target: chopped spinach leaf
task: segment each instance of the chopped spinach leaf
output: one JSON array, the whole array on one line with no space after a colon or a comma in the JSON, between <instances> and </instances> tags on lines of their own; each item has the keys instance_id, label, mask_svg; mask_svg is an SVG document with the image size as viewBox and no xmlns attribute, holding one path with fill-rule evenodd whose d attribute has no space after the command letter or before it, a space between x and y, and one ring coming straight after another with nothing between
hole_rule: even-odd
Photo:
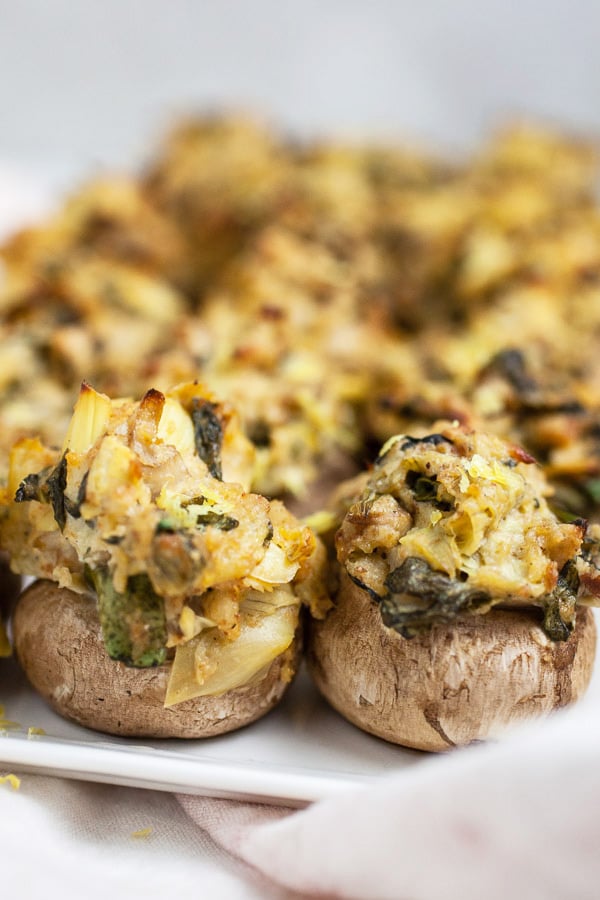
<instances>
[{"instance_id":1,"label":"chopped spinach leaf","mask_svg":"<svg viewBox=\"0 0 600 900\"><path fill-rule=\"evenodd\" d=\"M385 583L390 593L381 600L381 613L384 624L400 633L403 637L411 637L435 623L448 623L461 613L473 611L490 603L490 595L481 589L472 589L442 573L434 570L422 559L415 557L409 557L397 568L390 572Z\"/></svg>"},{"instance_id":2,"label":"chopped spinach leaf","mask_svg":"<svg viewBox=\"0 0 600 900\"><path fill-rule=\"evenodd\" d=\"M550 595L544 606L544 629L550 638L555 641L563 641L568 639L574 627L576 602L579 585L579 576L577 571L576 564L573 560L569 560L561 569L556 586Z\"/></svg>"},{"instance_id":3,"label":"chopped spinach leaf","mask_svg":"<svg viewBox=\"0 0 600 900\"><path fill-rule=\"evenodd\" d=\"M444 443L453 444L452 440L439 433L434 433L421 438L417 438L407 435L401 446L401 450L405 450L420 444L430 444L434 446L438 446Z\"/></svg>"},{"instance_id":4,"label":"chopped spinach leaf","mask_svg":"<svg viewBox=\"0 0 600 900\"><path fill-rule=\"evenodd\" d=\"M66 523L65 492L67 481L67 459L65 453L56 467L47 480L46 485L48 495L53 511L55 520L61 531L63 530Z\"/></svg>"},{"instance_id":5,"label":"chopped spinach leaf","mask_svg":"<svg viewBox=\"0 0 600 900\"><path fill-rule=\"evenodd\" d=\"M416 500L424 502L427 501L435 501L437 498L438 486L436 476L427 476L418 471L411 470L406 473L406 484L414 493Z\"/></svg>"},{"instance_id":6,"label":"chopped spinach leaf","mask_svg":"<svg viewBox=\"0 0 600 900\"><path fill-rule=\"evenodd\" d=\"M193 425L196 451L201 460L206 464L211 475L215 478L222 480L221 450L223 437L223 430L221 422L216 412L216 405L208 401L200 401L194 397L191 415Z\"/></svg>"},{"instance_id":7,"label":"chopped spinach leaf","mask_svg":"<svg viewBox=\"0 0 600 900\"><path fill-rule=\"evenodd\" d=\"M163 600L154 591L148 577L143 574L132 576L128 579L126 593L117 592L107 568L87 569L86 575L96 591L98 599L98 609L103 638L108 655L130 667L145 668L162 664L165 660L167 635Z\"/></svg>"},{"instance_id":8,"label":"chopped spinach leaf","mask_svg":"<svg viewBox=\"0 0 600 900\"><path fill-rule=\"evenodd\" d=\"M374 600L379 603L382 601L382 596L373 589L359 579L346 569L348 575L351 581L358 587L363 590Z\"/></svg>"},{"instance_id":9,"label":"chopped spinach leaf","mask_svg":"<svg viewBox=\"0 0 600 900\"><path fill-rule=\"evenodd\" d=\"M15 494L15 502L26 502L34 500L43 503L51 503L55 520L62 532L66 523L68 501L65 497L65 491L67 483L67 461L65 453L55 468L47 468L38 473L28 475L21 483Z\"/></svg>"},{"instance_id":10,"label":"chopped spinach leaf","mask_svg":"<svg viewBox=\"0 0 600 900\"><path fill-rule=\"evenodd\" d=\"M75 503L72 502L69 498L65 496L65 506L66 512L74 518L81 518L81 506L85 501L89 471L85 473L85 474L79 486Z\"/></svg>"}]
</instances>

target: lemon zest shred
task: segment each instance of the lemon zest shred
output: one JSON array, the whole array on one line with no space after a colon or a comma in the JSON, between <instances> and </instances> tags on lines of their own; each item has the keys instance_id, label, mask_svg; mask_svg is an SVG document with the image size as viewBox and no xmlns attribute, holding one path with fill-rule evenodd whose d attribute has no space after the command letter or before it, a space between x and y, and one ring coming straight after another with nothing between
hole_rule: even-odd
<instances>
[{"instance_id":1,"label":"lemon zest shred","mask_svg":"<svg viewBox=\"0 0 600 900\"><path fill-rule=\"evenodd\" d=\"M20 723L2 718L0 721L0 731L16 730L20 730L22 727Z\"/></svg>"},{"instance_id":2,"label":"lemon zest shred","mask_svg":"<svg viewBox=\"0 0 600 900\"><path fill-rule=\"evenodd\" d=\"M43 736L47 734L44 729L39 727L33 726L28 727L27 735L28 739L37 736Z\"/></svg>"},{"instance_id":3,"label":"lemon zest shred","mask_svg":"<svg viewBox=\"0 0 600 900\"><path fill-rule=\"evenodd\" d=\"M15 791L19 790L21 784L21 780L15 775L11 773L0 777L0 784L7 784Z\"/></svg>"},{"instance_id":4,"label":"lemon zest shred","mask_svg":"<svg viewBox=\"0 0 600 900\"><path fill-rule=\"evenodd\" d=\"M153 832L153 827L146 827L132 832L131 837L135 839L143 839L149 837Z\"/></svg>"}]
</instances>

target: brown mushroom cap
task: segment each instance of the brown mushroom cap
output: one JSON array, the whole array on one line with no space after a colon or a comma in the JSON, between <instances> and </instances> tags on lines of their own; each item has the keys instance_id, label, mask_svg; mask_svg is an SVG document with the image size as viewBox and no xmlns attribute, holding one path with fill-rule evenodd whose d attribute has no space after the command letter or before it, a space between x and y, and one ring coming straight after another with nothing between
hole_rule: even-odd
<instances>
[{"instance_id":1,"label":"brown mushroom cap","mask_svg":"<svg viewBox=\"0 0 600 900\"><path fill-rule=\"evenodd\" d=\"M104 647L95 602L90 598L59 587L49 581L37 581L20 596L14 613L13 630L16 654L32 686L61 715L86 727L115 735L160 738L197 738L213 736L235 730L260 718L276 705L288 686L296 666L300 643L298 639L282 654L274 660L262 678L218 696L201 697L166 708L163 704L170 672L170 665L146 669L134 669L109 659Z\"/></svg>"},{"instance_id":2,"label":"brown mushroom cap","mask_svg":"<svg viewBox=\"0 0 600 900\"><path fill-rule=\"evenodd\" d=\"M498 736L508 727L530 717L541 716L577 700L589 685L596 647L596 630L592 611L579 607L575 629L566 642L553 642L540 627L540 619L534 610L508 610L495 608L483 616L463 616L449 625L437 625L427 632L408 640L383 625L377 604L343 572L336 606L323 621L312 621L308 641L308 666L320 691L336 710L360 728L392 742L416 749L438 751Z\"/></svg>"}]
</instances>

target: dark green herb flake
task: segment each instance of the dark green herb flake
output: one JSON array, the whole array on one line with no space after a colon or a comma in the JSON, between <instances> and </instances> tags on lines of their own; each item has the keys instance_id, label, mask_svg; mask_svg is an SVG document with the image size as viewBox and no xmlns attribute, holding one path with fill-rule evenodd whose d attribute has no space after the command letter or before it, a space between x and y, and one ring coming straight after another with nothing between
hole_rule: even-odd
<instances>
[{"instance_id":1,"label":"dark green herb flake","mask_svg":"<svg viewBox=\"0 0 600 900\"><path fill-rule=\"evenodd\" d=\"M222 531L229 531L239 527L239 521L232 517L214 512L209 511L198 516L196 522L198 527L202 528L209 526L214 527Z\"/></svg>"},{"instance_id":2,"label":"dark green herb flake","mask_svg":"<svg viewBox=\"0 0 600 900\"><path fill-rule=\"evenodd\" d=\"M33 501L47 502L46 482L51 469L47 468L38 473L34 473L27 476L21 483L15 494L14 499L16 503Z\"/></svg>"},{"instance_id":3,"label":"dark green herb flake","mask_svg":"<svg viewBox=\"0 0 600 900\"><path fill-rule=\"evenodd\" d=\"M177 525L176 521L166 518L159 520L156 526L155 531L156 534L161 533L168 533L172 534L180 530Z\"/></svg>"},{"instance_id":4,"label":"dark green herb flake","mask_svg":"<svg viewBox=\"0 0 600 900\"><path fill-rule=\"evenodd\" d=\"M267 547L270 543L273 537L274 533L274 528L270 518L268 522L267 532L263 541L263 546Z\"/></svg>"},{"instance_id":5,"label":"dark green herb flake","mask_svg":"<svg viewBox=\"0 0 600 900\"><path fill-rule=\"evenodd\" d=\"M182 508L186 509L190 506L195 505L203 505L205 501L205 497L201 495L197 495L191 498L182 500L180 504Z\"/></svg>"}]
</instances>

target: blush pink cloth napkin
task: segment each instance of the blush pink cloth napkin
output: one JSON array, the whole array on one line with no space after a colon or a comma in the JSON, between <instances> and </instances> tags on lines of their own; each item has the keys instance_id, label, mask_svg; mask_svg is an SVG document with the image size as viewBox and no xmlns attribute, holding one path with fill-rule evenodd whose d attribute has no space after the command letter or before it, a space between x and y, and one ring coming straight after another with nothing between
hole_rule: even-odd
<instances>
[{"instance_id":1,"label":"blush pink cloth napkin","mask_svg":"<svg viewBox=\"0 0 600 900\"><path fill-rule=\"evenodd\" d=\"M600 896L600 702L597 688L579 706L523 728L496 744L475 746L438 757L426 756L397 774L348 791L300 811L133 788L22 774L20 790L0 784L0 872L2 896L25 900L40 896L70 900L129 900L133 896L159 900L198 893L211 900L286 900L299 897L358 898L377 900L591 900Z\"/></svg>"},{"instance_id":2,"label":"blush pink cloth napkin","mask_svg":"<svg viewBox=\"0 0 600 900\"><path fill-rule=\"evenodd\" d=\"M185 810L216 842L275 882L304 895L375 900L506 900L507 896L532 900L596 900L600 895L600 705L594 695L575 708L558 713L550 719L523 727L498 744L478 745L443 756L429 757L406 771L298 811L189 796L178 797Z\"/></svg>"}]
</instances>

